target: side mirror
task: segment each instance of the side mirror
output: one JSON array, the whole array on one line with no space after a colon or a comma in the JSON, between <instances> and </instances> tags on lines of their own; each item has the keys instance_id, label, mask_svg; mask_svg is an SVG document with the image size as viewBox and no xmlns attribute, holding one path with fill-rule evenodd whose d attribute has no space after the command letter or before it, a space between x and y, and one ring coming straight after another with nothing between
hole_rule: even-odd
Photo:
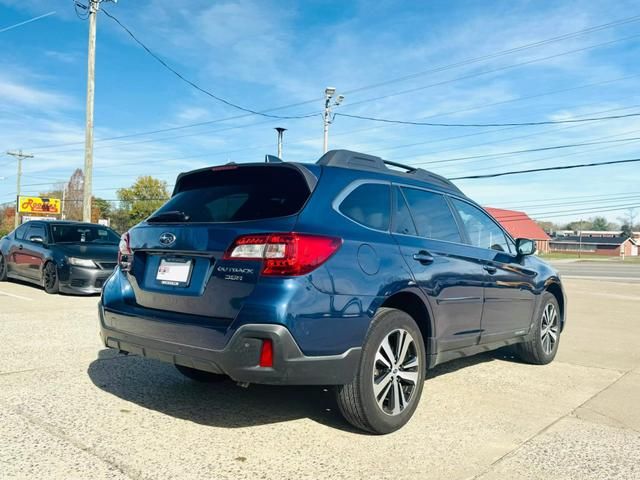
<instances>
[{"instance_id":1,"label":"side mirror","mask_svg":"<svg viewBox=\"0 0 640 480\"><path fill-rule=\"evenodd\" d=\"M31 236L29 239L29 241L36 243L44 243L44 241L43 237L39 236Z\"/></svg>"},{"instance_id":2,"label":"side mirror","mask_svg":"<svg viewBox=\"0 0 640 480\"><path fill-rule=\"evenodd\" d=\"M517 238L516 241L516 248L518 255L525 256L534 254L536 251L536 244L534 240L523 238Z\"/></svg>"}]
</instances>

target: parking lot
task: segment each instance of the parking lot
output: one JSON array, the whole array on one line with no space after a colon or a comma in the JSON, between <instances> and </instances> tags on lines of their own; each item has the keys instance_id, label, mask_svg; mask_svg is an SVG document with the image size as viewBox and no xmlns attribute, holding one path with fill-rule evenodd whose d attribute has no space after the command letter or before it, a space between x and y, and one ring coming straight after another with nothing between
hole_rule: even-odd
<instances>
[{"instance_id":1,"label":"parking lot","mask_svg":"<svg viewBox=\"0 0 640 480\"><path fill-rule=\"evenodd\" d=\"M448 363L429 373L420 407L408 426L393 434L380 437L354 432L336 410L331 390L315 387L238 387L231 381L206 386L182 378L172 366L134 357L118 356L102 347L97 333L96 297L49 296L40 289L12 282L0 284L0 444L0 470L2 478L155 478L293 478L600 479L638 479L640 470L640 283L574 277L565 279L569 301L569 318L555 363L544 367L521 364L499 352Z\"/></svg>"}]
</instances>

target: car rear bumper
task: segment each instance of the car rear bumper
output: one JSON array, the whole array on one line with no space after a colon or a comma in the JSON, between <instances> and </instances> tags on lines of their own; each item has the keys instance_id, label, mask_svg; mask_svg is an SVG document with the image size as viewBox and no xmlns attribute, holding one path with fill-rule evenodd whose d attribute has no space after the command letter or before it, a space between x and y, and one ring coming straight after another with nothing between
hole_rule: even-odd
<instances>
[{"instance_id":1,"label":"car rear bumper","mask_svg":"<svg viewBox=\"0 0 640 480\"><path fill-rule=\"evenodd\" d=\"M118 329L119 324L125 325L131 321L131 317L109 310L105 311L103 305L99 304L101 336L105 346L129 353L219 374L224 374L239 382L288 385L338 385L350 383L354 377L360 360L361 348L351 348L340 355L316 356L304 355L288 329L284 325L270 324L247 324L237 329L223 349L209 349L200 341L198 346L181 344L181 339L199 337L206 341L202 334L205 328L193 325L172 324L167 328L162 328L164 323L148 318L135 317L134 321L141 327L134 333ZM264 338L273 341L273 367L259 367L259 358ZM109 327L105 322L105 314L109 316Z\"/></svg>"}]
</instances>

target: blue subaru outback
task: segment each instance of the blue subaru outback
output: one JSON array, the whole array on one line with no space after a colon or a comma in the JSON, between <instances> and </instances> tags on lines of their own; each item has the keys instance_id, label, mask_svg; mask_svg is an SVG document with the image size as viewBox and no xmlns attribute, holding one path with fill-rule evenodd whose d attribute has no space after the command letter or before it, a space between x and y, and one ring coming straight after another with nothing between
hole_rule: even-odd
<instances>
[{"instance_id":1,"label":"blue subaru outback","mask_svg":"<svg viewBox=\"0 0 640 480\"><path fill-rule=\"evenodd\" d=\"M449 181L435 174L356 152L337 150L326 153L316 164L285 163L269 156L266 163L232 164L179 174L171 199L145 221L121 236L118 266L104 287L99 308L102 339L107 347L172 363L186 376L201 381L229 377L241 384L334 385L340 411L353 426L375 433L389 433L405 425L418 406L427 369L443 362L510 345L526 363L547 364L555 357L565 320L566 301L558 274L533 254L536 244L528 239L512 239L494 219Z\"/></svg>"}]
</instances>

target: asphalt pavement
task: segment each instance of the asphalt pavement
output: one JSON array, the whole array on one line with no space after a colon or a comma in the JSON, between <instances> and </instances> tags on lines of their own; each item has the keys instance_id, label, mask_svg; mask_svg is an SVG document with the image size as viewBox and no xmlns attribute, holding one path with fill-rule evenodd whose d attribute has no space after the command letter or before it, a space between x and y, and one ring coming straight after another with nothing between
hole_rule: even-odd
<instances>
[{"instance_id":1,"label":"asphalt pavement","mask_svg":"<svg viewBox=\"0 0 640 480\"><path fill-rule=\"evenodd\" d=\"M245 390L228 381L217 384L200 384L181 377L173 366L132 356L119 356L99 343L95 297L50 296L37 288L14 283L0 283L0 478L5 479L230 479L251 478L274 479L507 479L640 479L640 316L640 285L568 278L569 316L556 361L548 366L526 365L499 351L444 364L428 374L423 397L413 419L404 429L387 436L367 435L353 430L338 414L331 391L321 387L270 387L253 385Z\"/></svg>"},{"instance_id":2,"label":"asphalt pavement","mask_svg":"<svg viewBox=\"0 0 640 480\"><path fill-rule=\"evenodd\" d=\"M640 281L640 262L627 261L627 262L617 260L615 261L584 261L567 261L557 262L551 261L550 263L558 269L562 276L598 279L603 279L619 281Z\"/></svg>"}]
</instances>

